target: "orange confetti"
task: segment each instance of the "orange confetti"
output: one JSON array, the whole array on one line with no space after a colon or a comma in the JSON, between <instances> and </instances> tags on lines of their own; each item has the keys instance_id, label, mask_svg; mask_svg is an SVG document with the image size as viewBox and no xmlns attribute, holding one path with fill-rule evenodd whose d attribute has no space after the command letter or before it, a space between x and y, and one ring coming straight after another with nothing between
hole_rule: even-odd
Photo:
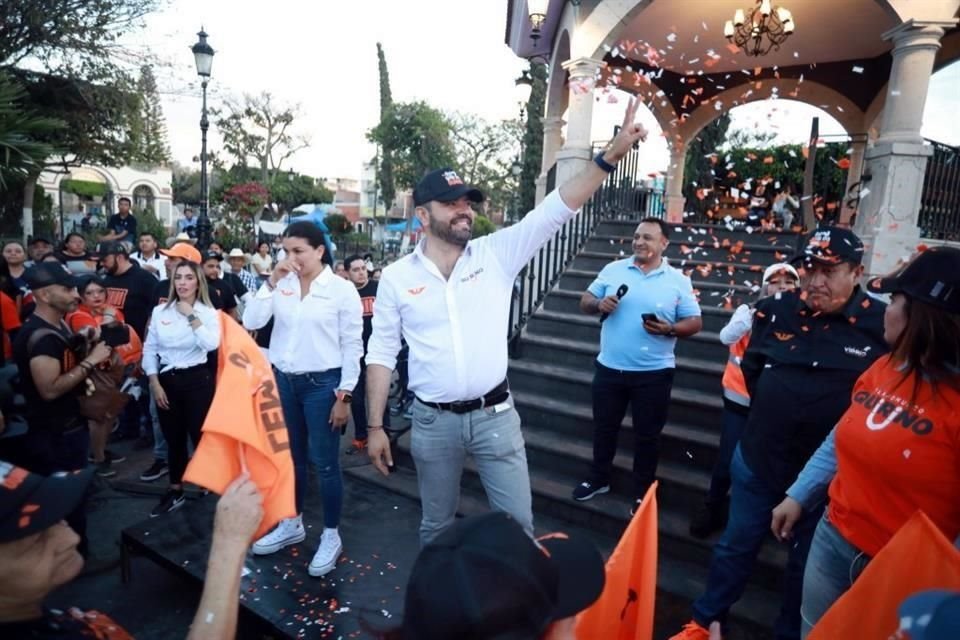
<instances>
[{"instance_id":1,"label":"orange confetti","mask_svg":"<svg viewBox=\"0 0 960 640\"><path fill-rule=\"evenodd\" d=\"M851 161L847 158L842 158L837 162L837 166L842 170L848 170L851 165Z\"/></svg>"},{"instance_id":2,"label":"orange confetti","mask_svg":"<svg viewBox=\"0 0 960 640\"><path fill-rule=\"evenodd\" d=\"M773 156L768 156L763 159L763 163L766 164L773 164L774 160Z\"/></svg>"}]
</instances>

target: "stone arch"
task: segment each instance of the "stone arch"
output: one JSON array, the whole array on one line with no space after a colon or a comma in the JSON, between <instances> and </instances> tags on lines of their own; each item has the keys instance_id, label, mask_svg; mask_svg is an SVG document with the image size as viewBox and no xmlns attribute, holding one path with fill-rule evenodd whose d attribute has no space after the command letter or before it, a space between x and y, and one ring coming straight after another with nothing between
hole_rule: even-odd
<instances>
[{"instance_id":1,"label":"stone arch","mask_svg":"<svg viewBox=\"0 0 960 640\"><path fill-rule=\"evenodd\" d=\"M604 48L605 44L612 44L618 37L620 32L637 15L647 8L655 0L638 0L632 4L621 0L601 0L582 23L578 26L573 46L573 56L578 57L583 57L603 59L606 52Z\"/></svg>"},{"instance_id":2,"label":"stone arch","mask_svg":"<svg viewBox=\"0 0 960 640\"><path fill-rule=\"evenodd\" d=\"M844 128L849 134L860 133L864 120L864 114L852 101L833 89L819 83L807 80L802 83L794 79L781 79L776 83L778 100L789 100L804 103L821 108L823 104L837 105L844 110L837 113L829 112ZM740 99L745 89L741 86L729 89L719 94L710 102L699 107L677 128L684 144L688 143L705 127L723 114L743 105L770 99L772 95L758 95L754 98L744 100ZM712 104L718 99L726 106L718 111ZM738 104L732 104L735 98ZM791 95L795 90L797 95Z\"/></svg>"},{"instance_id":3,"label":"stone arch","mask_svg":"<svg viewBox=\"0 0 960 640\"><path fill-rule=\"evenodd\" d=\"M146 181L141 181L131 188L132 207L134 211L145 209L149 209L157 216L157 197L160 191Z\"/></svg>"},{"instance_id":4,"label":"stone arch","mask_svg":"<svg viewBox=\"0 0 960 640\"><path fill-rule=\"evenodd\" d=\"M55 189L59 189L61 182L66 179L70 179L71 171L77 169L82 169L98 175L102 178L107 185L110 192L116 196L120 189L119 184L114 176L107 170L100 167L88 165L70 167L66 173L56 173L52 185Z\"/></svg>"}]
</instances>

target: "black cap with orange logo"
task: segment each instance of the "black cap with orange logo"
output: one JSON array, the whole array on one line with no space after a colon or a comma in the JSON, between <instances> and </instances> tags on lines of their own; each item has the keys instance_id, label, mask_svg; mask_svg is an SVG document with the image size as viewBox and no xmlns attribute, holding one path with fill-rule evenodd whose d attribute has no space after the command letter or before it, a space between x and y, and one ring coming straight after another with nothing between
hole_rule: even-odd
<instances>
[{"instance_id":1,"label":"black cap with orange logo","mask_svg":"<svg viewBox=\"0 0 960 640\"><path fill-rule=\"evenodd\" d=\"M403 627L404 637L432 640L469 637L478 640L514 640L540 638L551 623L575 615L593 603L601 594L605 581L604 564L600 553L590 541L556 533L532 541L517 522L505 513L493 512L460 520L426 546L415 561L407 587Z\"/></svg>"},{"instance_id":2,"label":"black cap with orange logo","mask_svg":"<svg viewBox=\"0 0 960 640\"><path fill-rule=\"evenodd\" d=\"M15 541L45 530L58 523L74 510L83 498L92 477L93 467L75 472L64 472L46 476L35 474L4 461L0 461L0 543Z\"/></svg>"},{"instance_id":3,"label":"black cap with orange logo","mask_svg":"<svg viewBox=\"0 0 960 640\"><path fill-rule=\"evenodd\" d=\"M927 249L915 257L902 269L891 275L871 280L868 284L868 291L883 293L902 293L951 313L960 313L960 249L949 247L933 247Z\"/></svg>"}]
</instances>

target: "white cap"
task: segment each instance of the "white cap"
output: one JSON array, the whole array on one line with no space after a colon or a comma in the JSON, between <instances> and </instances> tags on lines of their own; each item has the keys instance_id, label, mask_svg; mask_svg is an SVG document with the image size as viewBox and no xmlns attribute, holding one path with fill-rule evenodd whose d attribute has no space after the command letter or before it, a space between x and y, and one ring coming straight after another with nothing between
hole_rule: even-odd
<instances>
[{"instance_id":1,"label":"white cap","mask_svg":"<svg viewBox=\"0 0 960 640\"><path fill-rule=\"evenodd\" d=\"M191 239L187 232L181 232L176 235L175 240L178 241L190 241Z\"/></svg>"},{"instance_id":2,"label":"white cap","mask_svg":"<svg viewBox=\"0 0 960 640\"><path fill-rule=\"evenodd\" d=\"M800 280L799 275L794 267L787 263L775 263L766 268L763 275L763 284L767 284L770 279L776 275L785 272L798 281Z\"/></svg>"},{"instance_id":3,"label":"white cap","mask_svg":"<svg viewBox=\"0 0 960 640\"><path fill-rule=\"evenodd\" d=\"M232 248L226 257L230 258L239 257L244 258L246 257L243 251L239 248Z\"/></svg>"}]
</instances>

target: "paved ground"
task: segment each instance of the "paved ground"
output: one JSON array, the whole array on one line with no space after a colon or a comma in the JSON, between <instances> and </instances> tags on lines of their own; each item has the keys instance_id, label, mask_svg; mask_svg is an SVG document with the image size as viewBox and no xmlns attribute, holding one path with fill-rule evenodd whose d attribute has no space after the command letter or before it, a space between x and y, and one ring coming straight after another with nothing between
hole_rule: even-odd
<instances>
[{"instance_id":1,"label":"paved ground","mask_svg":"<svg viewBox=\"0 0 960 640\"><path fill-rule=\"evenodd\" d=\"M377 628L395 623L402 614L402 590L417 550L419 507L414 501L347 476L344 514L341 528L345 546L344 560L328 579L316 580L302 575L302 567L310 560L321 526L315 490L307 506L308 541L298 549L289 549L267 558L247 558L251 574L244 578L242 598L261 611L276 611L272 622L291 637L324 638L373 638L364 628L365 623ZM90 505L89 529L92 553L87 573L53 595L50 605L93 608L109 613L139 640L163 640L185 636L200 595L200 581L205 547L195 546L191 556L176 548L169 554L181 564L176 574L145 557L134 557L131 582L123 585L120 575L120 531L143 522L165 488L165 480L143 484L136 478L152 459L149 451L132 451L129 442L110 446L129 455L127 461L116 466L120 475L107 481L98 480ZM216 496L201 498L197 493L174 519L156 518L145 525L150 535L189 538L183 527L202 533L211 518ZM666 638L689 619L689 601L658 592L655 639ZM238 638L284 637L272 634L259 617L242 612ZM737 628L731 636L732 640L760 640L764 634ZM556 530L560 525L538 514L538 530ZM365 456L343 456L344 465L368 464ZM599 547L610 550L616 541L597 538Z\"/></svg>"}]
</instances>

